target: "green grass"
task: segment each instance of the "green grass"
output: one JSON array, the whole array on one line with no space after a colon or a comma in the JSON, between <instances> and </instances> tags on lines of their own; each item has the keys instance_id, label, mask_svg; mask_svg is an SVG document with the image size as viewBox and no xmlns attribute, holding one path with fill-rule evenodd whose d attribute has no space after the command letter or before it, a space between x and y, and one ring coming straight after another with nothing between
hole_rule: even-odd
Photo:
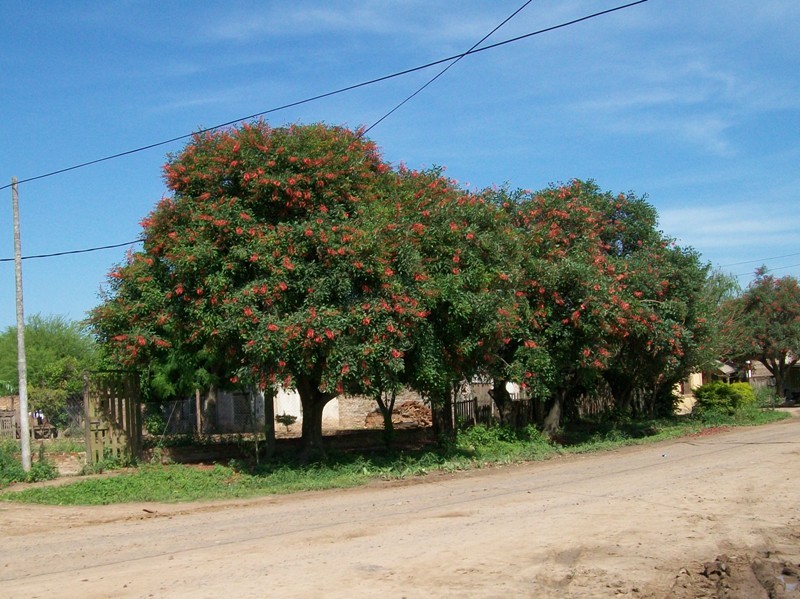
<instances>
[{"instance_id":1,"label":"green grass","mask_svg":"<svg viewBox=\"0 0 800 599\"><path fill-rule=\"evenodd\" d=\"M86 447L86 442L84 437L60 437L42 442L45 449L45 454L60 453L71 453L84 451Z\"/></svg>"},{"instance_id":2,"label":"green grass","mask_svg":"<svg viewBox=\"0 0 800 599\"><path fill-rule=\"evenodd\" d=\"M491 465L542 460L561 454L603 451L630 445L655 442L684 436L711 427L762 424L788 417L784 413L752 409L732 415L706 414L703 419L684 417L660 420L627 422L584 422L559 436L555 442L549 440L531 426L521 432L499 427L478 427L459 433L455 442L445 449L427 449L411 452L376 452L369 454L332 453L324 464L301 465L285 459L256 466L233 461L229 464L204 467L185 465L145 465L125 470L107 478L94 478L57 486L42 486L21 491L0 493L0 500L59 505L95 505L130 502L179 502L227 499L358 486L375 479L402 479L437 471L446 472L486 467Z\"/></svg>"},{"instance_id":3,"label":"green grass","mask_svg":"<svg viewBox=\"0 0 800 599\"><path fill-rule=\"evenodd\" d=\"M98 505L131 502L178 502L238 498L275 493L288 493L303 490L341 488L363 484L368 478L351 471L340 471L334 468L320 468L315 471L309 470L280 468L268 474L250 473L230 466L216 465L210 468L174 465L144 465L107 478L95 478L61 486L33 488L3 496L4 499L55 505Z\"/></svg>"}]
</instances>

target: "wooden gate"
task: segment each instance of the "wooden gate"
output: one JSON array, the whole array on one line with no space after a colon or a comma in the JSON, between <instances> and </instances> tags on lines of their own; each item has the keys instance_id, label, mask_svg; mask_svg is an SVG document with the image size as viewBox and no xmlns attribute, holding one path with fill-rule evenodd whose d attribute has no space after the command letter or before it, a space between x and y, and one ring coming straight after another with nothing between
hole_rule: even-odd
<instances>
[{"instance_id":1,"label":"wooden gate","mask_svg":"<svg viewBox=\"0 0 800 599\"><path fill-rule=\"evenodd\" d=\"M142 441L142 422L138 378L134 373L118 371L87 372L84 376L84 399L87 463L95 464L105 459L114 459L122 461L136 460L140 457Z\"/></svg>"},{"instance_id":2,"label":"wooden gate","mask_svg":"<svg viewBox=\"0 0 800 599\"><path fill-rule=\"evenodd\" d=\"M16 428L17 428L16 419L17 421L16 412L9 410L0 410L0 439L7 438L16 440L18 435Z\"/></svg>"}]
</instances>

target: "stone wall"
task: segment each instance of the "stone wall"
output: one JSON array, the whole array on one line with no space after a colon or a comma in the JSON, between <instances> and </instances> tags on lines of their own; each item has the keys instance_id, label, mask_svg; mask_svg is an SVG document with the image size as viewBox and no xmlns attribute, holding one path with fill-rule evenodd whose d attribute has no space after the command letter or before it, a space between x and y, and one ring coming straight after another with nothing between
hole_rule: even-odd
<instances>
[{"instance_id":1,"label":"stone wall","mask_svg":"<svg viewBox=\"0 0 800 599\"><path fill-rule=\"evenodd\" d=\"M367 428L371 428L374 421L382 422L377 403L374 398L362 396L344 396L339 398L339 428L344 429L355 430ZM398 394L395 403L395 411L406 402L424 403L420 395L408 389Z\"/></svg>"}]
</instances>

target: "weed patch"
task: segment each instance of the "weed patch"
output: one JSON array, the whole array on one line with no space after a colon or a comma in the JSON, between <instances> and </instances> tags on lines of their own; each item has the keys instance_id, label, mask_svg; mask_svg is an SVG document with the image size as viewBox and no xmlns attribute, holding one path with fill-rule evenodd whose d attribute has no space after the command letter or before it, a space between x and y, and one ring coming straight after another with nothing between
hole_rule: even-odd
<instances>
[{"instance_id":1,"label":"weed patch","mask_svg":"<svg viewBox=\"0 0 800 599\"><path fill-rule=\"evenodd\" d=\"M22 466L18 448L16 442L5 440L0 445L0 488L4 487L16 482L37 482L55 478L59 475L55 464L47 458L43 443L39 448L38 455L32 461L30 470L25 472Z\"/></svg>"}]
</instances>

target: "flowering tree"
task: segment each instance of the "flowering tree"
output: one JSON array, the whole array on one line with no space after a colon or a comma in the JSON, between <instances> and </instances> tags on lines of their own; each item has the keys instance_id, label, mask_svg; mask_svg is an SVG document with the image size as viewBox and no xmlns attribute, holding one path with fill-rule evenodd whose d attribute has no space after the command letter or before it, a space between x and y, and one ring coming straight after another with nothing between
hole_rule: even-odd
<instances>
[{"instance_id":1,"label":"flowering tree","mask_svg":"<svg viewBox=\"0 0 800 599\"><path fill-rule=\"evenodd\" d=\"M522 247L519 272L514 283L514 294L519 303L517 326L507 333L508 343L503 347L495 371L494 398L501 412L511 404L504 387L506 379L518 382L534 397L547 403L546 430L552 433L558 428L563 410L572 411L579 396L599 378L616 349L620 330L619 317L627 308L621 297L622 287L608 258L609 247L602 237L607 223L604 210L607 199L592 183L574 181L567 185L554 186L537 193L501 190L493 194L493 202L513 216L515 233Z\"/></svg>"},{"instance_id":2,"label":"flowering tree","mask_svg":"<svg viewBox=\"0 0 800 599\"><path fill-rule=\"evenodd\" d=\"M698 354L701 347L709 345L701 297L706 274L695 253L672 246L656 228L656 211L642 199L629 194L614 195L600 190L593 182L575 181L566 185L554 186L537 193L501 190L493 194L493 201L513 214L522 246L522 275L514 286L523 308L517 329L509 335L511 341L503 350L496 375L495 400L501 410L510 403L505 392L504 378L520 382L532 396L541 398L549 405L544 427L551 432L557 428L562 412L574 412L581 394L608 383L620 411L630 412L635 396L652 412L656 397L670 397L671 385L708 356Z\"/></svg>"},{"instance_id":3,"label":"flowering tree","mask_svg":"<svg viewBox=\"0 0 800 599\"><path fill-rule=\"evenodd\" d=\"M535 235L540 252L538 263L532 264L531 275L538 288L539 313L548 315L542 329L544 337L543 342L557 373L552 384L553 392L544 429L552 433L558 426L562 411L574 412L576 399L595 385L615 354L626 325L625 315L629 307L623 296L624 285L610 256L609 228L614 224L608 216L608 205L615 201L608 193L601 193L594 183L575 180L568 185L549 189L537 194L524 207L527 211L527 222Z\"/></svg>"},{"instance_id":4,"label":"flowering tree","mask_svg":"<svg viewBox=\"0 0 800 599\"><path fill-rule=\"evenodd\" d=\"M712 331L711 314L713 303L708 292L708 266L701 263L695 251L678 247L657 229L657 215L655 209L643 199L628 194L615 197L607 195L602 219L605 225L602 237L610 270L616 278L623 313L618 315L617 348L603 375L614 396L617 410L623 413L671 413L674 407L672 388L693 370L707 365L713 359L711 344Z\"/></svg>"},{"instance_id":5,"label":"flowering tree","mask_svg":"<svg viewBox=\"0 0 800 599\"><path fill-rule=\"evenodd\" d=\"M519 303L512 290L519 253L519 245L509 217L481 196L465 192L441 175L441 169L435 168L421 173L401 169L397 176L397 222L403 233L402 249L398 255L407 279L406 285L413 289L426 315L415 331L407 358L405 383L430 399L434 414L434 424L439 434L446 436L453 432L450 407L455 389L463 381L470 381L475 375L487 373L499 356L498 349L509 343L508 332L516 322Z\"/></svg>"},{"instance_id":6,"label":"flowering tree","mask_svg":"<svg viewBox=\"0 0 800 599\"><path fill-rule=\"evenodd\" d=\"M411 336L428 314L406 285L412 275L402 263L401 236L393 231L391 194L399 193L391 169L382 161L373 143L344 128L315 125L274 129L261 122L232 130L198 135L181 153L169 159L164 176L174 196L163 199L143 223L144 247L111 273L108 296L91 316L96 330L119 362L142 365L177 354L187 359L193 373L211 373L220 384L248 377L263 388L278 384L298 389L303 409L303 453L309 457L322 452L321 429L323 407L344 391L370 393L399 382Z\"/></svg>"},{"instance_id":7,"label":"flowering tree","mask_svg":"<svg viewBox=\"0 0 800 599\"><path fill-rule=\"evenodd\" d=\"M562 411L574 409L578 396L604 376L624 406L633 389L658 381L665 384L694 361L686 357L701 343L691 332L702 320L694 298L706 275L693 253L672 248L655 229L655 212L641 199L602 193L592 182L575 181L536 193L496 190L468 194L435 168L422 172L389 168L371 141L345 128L315 125L272 128L260 122L235 129L199 134L164 166L170 192L142 223L144 246L111 272L107 294L90 319L114 362L151 369L151 378L160 388L216 387L248 380L267 390L277 384L298 389L303 409L303 455L322 454L322 410L327 403L341 392L374 396L390 429L393 398L400 386L409 386L431 400L440 432L447 433L453 422L445 419L455 382L481 375L495 378L496 401L503 411L511 400L503 394L506 380L518 382L549 404L548 429L557 429Z\"/></svg>"},{"instance_id":8,"label":"flowering tree","mask_svg":"<svg viewBox=\"0 0 800 599\"><path fill-rule=\"evenodd\" d=\"M707 266L701 264L696 252L661 243L655 243L649 247L643 247L628 258L621 270L626 273L626 302L630 305L627 331L610 366L604 374L616 401L617 409L624 413L655 415L670 415L674 409L673 387L692 372L708 366L715 357L713 353L712 305L707 294Z\"/></svg>"}]
</instances>

